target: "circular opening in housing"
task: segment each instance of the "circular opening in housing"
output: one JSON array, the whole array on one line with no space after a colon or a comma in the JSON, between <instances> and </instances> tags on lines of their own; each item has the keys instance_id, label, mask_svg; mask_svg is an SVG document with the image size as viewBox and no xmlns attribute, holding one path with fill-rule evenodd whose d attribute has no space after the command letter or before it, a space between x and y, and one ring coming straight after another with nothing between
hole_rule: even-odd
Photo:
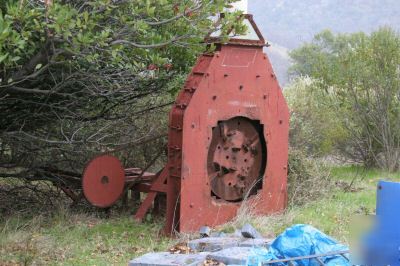
<instances>
[{"instance_id":1,"label":"circular opening in housing","mask_svg":"<svg viewBox=\"0 0 400 266\"><path fill-rule=\"evenodd\" d=\"M267 149L264 134L263 125L257 120L253 120L243 117L235 117L228 120L219 121L216 126L212 128L212 136L209 148L207 162L208 177L210 181L211 193L213 197L227 201L236 202L242 201L245 197L254 195L263 187L263 178L267 161Z\"/></svg>"}]
</instances>

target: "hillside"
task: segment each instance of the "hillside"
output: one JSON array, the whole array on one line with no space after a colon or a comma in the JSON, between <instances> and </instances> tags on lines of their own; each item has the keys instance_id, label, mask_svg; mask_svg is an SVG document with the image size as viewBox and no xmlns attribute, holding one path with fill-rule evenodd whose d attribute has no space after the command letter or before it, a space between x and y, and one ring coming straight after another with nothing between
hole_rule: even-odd
<instances>
[{"instance_id":1,"label":"hillside","mask_svg":"<svg viewBox=\"0 0 400 266\"><path fill-rule=\"evenodd\" d=\"M396 0L310 0L303 1L281 0L249 0L249 13L252 13L264 36L272 45L268 50L273 65L278 77L282 84L287 83L287 70L290 64L289 58L286 53L291 49L297 48L303 43L311 40L315 34L325 29L330 29L336 32L348 33L360 31L370 32L382 26L390 26L400 31L400 1Z\"/></svg>"}]
</instances>

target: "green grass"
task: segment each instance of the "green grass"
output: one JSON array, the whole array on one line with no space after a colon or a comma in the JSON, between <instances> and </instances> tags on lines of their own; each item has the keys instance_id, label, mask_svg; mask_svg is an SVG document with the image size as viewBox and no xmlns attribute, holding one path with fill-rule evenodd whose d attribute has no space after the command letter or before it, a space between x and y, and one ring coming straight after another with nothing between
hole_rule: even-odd
<instances>
[{"instance_id":1,"label":"green grass","mask_svg":"<svg viewBox=\"0 0 400 266\"><path fill-rule=\"evenodd\" d=\"M297 206L289 207L284 214L267 217L245 217L226 226L223 228L230 230L241 225L246 222L250 223L267 236L274 236L282 232L288 227L294 224L310 224L327 234L349 245L360 232L354 232L364 229L366 225L359 224L364 223L368 224L370 216L375 213L376 199L376 185L380 179L395 181L400 181L400 173L389 173L374 169L367 170L358 166L341 166L331 168L331 178L338 182L330 192L322 198L302 206ZM352 181L354 182L349 192L344 189ZM359 226L359 229L353 228Z\"/></svg>"},{"instance_id":2,"label":"green grass","mask_svg":"<svg viewBox=\"0 0 400 266\"><path fill-rule=\"evenodd\" d=\"M400 181L400 173L391 173L376 169L366 169L359 166L353 165L348 165L346 166L340 166L332 167L331 170L333 177L339 180L346 180L348 181L354 178L358 181L366 181L370 183L376 182L381 179L387 180Z\"/></svg>"},{"instance_id":3,"label":"green grass","mask_svg":"<svg viewBox=\"0 0 400 266\"><path fill-rule=\"evenodd\" d=\"M348 242L351 235L351 230L356 224L360 217L367 215L375 214L376 200L376 188L378 181L382 179L394 181L400 181L400 173L390 173L381 171L374 169L368 170L355 166L348 166L344 167L336 167L332 169L332 177L340 181L354 182L353 186L355 190L346 192L341 189L337 189L330 195L326 198L322 200L308 204L305 208L295 210L296 214L295 222L307 223L311 223L325 232L343 241Z\"/></svg>"},{"instance_id":4,"label":"green grass","mask_svg":"<svg viewBox=\"0 0 400 266\"><path fill-rule=\"evenodd\" d=\"M39 217L28 221L21 221L16 218L11 218L4 224L0 234L0 265L6 264L43 265L126 265L129 260L138 255L152 251L165 251L171 244L172 240L160 235L161 224L155 222L139 224L134 222L131 216L123 215L107 219L102 219L87 215L70 214L61 212L51 219Z\"/></svg>"},{"instance_id":5,"label":"green grass","mask_svg":"<svg viewBox=\"0 0 400 266\"><path fill-rule=\"evenodd\" d=\"M162 226L161 222L154 221L141 224L135 223L129 214L112 214L110 218L101 218L93 214L79 214L59 209L49 216L39 214L31 218L20 218L15 215L6 219L0 225L0 265L126 265L129 260L144 253L152 251L165 251L174 244L177 240L165 238L160 233ZM348 244L351 237L352 225L357 217L375 213L375 199L376 183L381 179L400 181L400 173L393 174L375 170L366 170L356 166L333 167L331 174L338 185L322 199L300 206L291 207L283 214L266 217L254 217L244 215L233 222L221 227L224 231L229 231L245 222L250 222L266 236L273 236L280 233L287 227L297 223L310 224L330 235ZM343 187L354 179L353 190L345 193Z\"/></svg>"}]
</instances>

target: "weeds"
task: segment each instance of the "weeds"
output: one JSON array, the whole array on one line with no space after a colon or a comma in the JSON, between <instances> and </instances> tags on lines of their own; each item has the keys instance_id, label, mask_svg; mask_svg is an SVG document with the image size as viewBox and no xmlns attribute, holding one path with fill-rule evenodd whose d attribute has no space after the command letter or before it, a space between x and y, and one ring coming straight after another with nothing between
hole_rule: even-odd
<instances>
[{"instance_id":1,"label":"weeds","mask_svg":"<svg viewBox=\"0 0 400 266\"><path fill-rule=\"evenodd\" d=\"M307 157L301 150L291 149L289 153L288 183L288 206L295 206L302 205L327 195L333 189L333 183L331 179L331 175L328 167L325 166L316 160Z\"/></svg>"},{"instance_id":2,"label":"weeds","mask_svg":"<svg viewBox=\"0 0 400 266\"><path fill-rule=\"evenodd\" d=\"M0 265L126 265L129 260L142 254L154 251L166 251L177 242L185 242L198 234L183 234L177 239L169 239L161 235L162 222L154 219L142 224L135 223L132 218L131 213L116 208L111 210L109 216L101 212L85 211L85 209L72 209L67 205L61 204L43 212L32 208L29 217L19 212L1 219L0 224ZM349 243L351 226L355 217L373 214L375 210L375 194L377 181L383 177L395 181L400 181L400 174L387 173L375 170L360 171L359 167L351 166L328 168L330 174L319 174L307 180L312 180L318 176L329 176L329 191L324 183L319 183L322 190L308 194L297 187L296 194L297 200L304 199L293 204L283 213L269 216L255 216L256 207L251 205L249 201L245 201L234 220L215 229L227 232L232 232L247 223L251 224L266 237L273 238L291 225L300 223L309 224L345 243ZM341 186L334 186L344 182L349 184L361 172L363 176L357 179L357 190L347 191ZM302 190L307 188L305 184L290 183L291 186L300 185ZM301 169L310 170L304 166L295 168L299 173L303 173ZM313 184L312 190L317 190L318 186ZM318 198L315 193L320 193Z\"/></svg>"},{"instance_id":3,"label":"weeds","mask_svg":"<svg viewBox=\"0 0 400 266\"><path fill-rule=\"evenodd\" d=\"M129 213L114 214L111 218L105 219L94 214L76 213L64 208L53 210L53 216L43 216L39 214L36 218L29 219L17 217L10 217L0 226L0 265L104 265L125 265L130 259L144 253L152 251L163 251L172 245L173 240L163 237L160 232L162 225L159 221L142 224L135 223Z\"/></svg>"}]
</instances>

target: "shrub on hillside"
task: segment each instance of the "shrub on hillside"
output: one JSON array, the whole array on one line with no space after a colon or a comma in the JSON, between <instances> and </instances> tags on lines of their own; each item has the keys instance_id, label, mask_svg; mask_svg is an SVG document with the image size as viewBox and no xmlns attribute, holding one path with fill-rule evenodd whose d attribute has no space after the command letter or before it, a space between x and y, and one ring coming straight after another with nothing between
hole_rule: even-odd
<instances>
[{"instance_id":1,"label":"shrub on hillside","mask_svg":"<svg viewBox=\"0 0 400 266\"><path fill-rule=\"evenodd\" d=\"M358 161L369 167L380 167L390 171L394 171L400 168L400 79L400 34L392 29L385 27L369 34L361 33L363 32L348 34L335 34L329 31L324 31L316 35L312 41L293 51L290 55L294 61L291 73L300 76L309 76L318 81L315 88L319 95L318 102L329 103L336 117L321 122L328 124L333 122L338 118L347 130L348 134L345 145L338 145L342 152L353 159ZM324 110L320 110L318 115L324 116Z\"/></svg>"}]
</instances>

